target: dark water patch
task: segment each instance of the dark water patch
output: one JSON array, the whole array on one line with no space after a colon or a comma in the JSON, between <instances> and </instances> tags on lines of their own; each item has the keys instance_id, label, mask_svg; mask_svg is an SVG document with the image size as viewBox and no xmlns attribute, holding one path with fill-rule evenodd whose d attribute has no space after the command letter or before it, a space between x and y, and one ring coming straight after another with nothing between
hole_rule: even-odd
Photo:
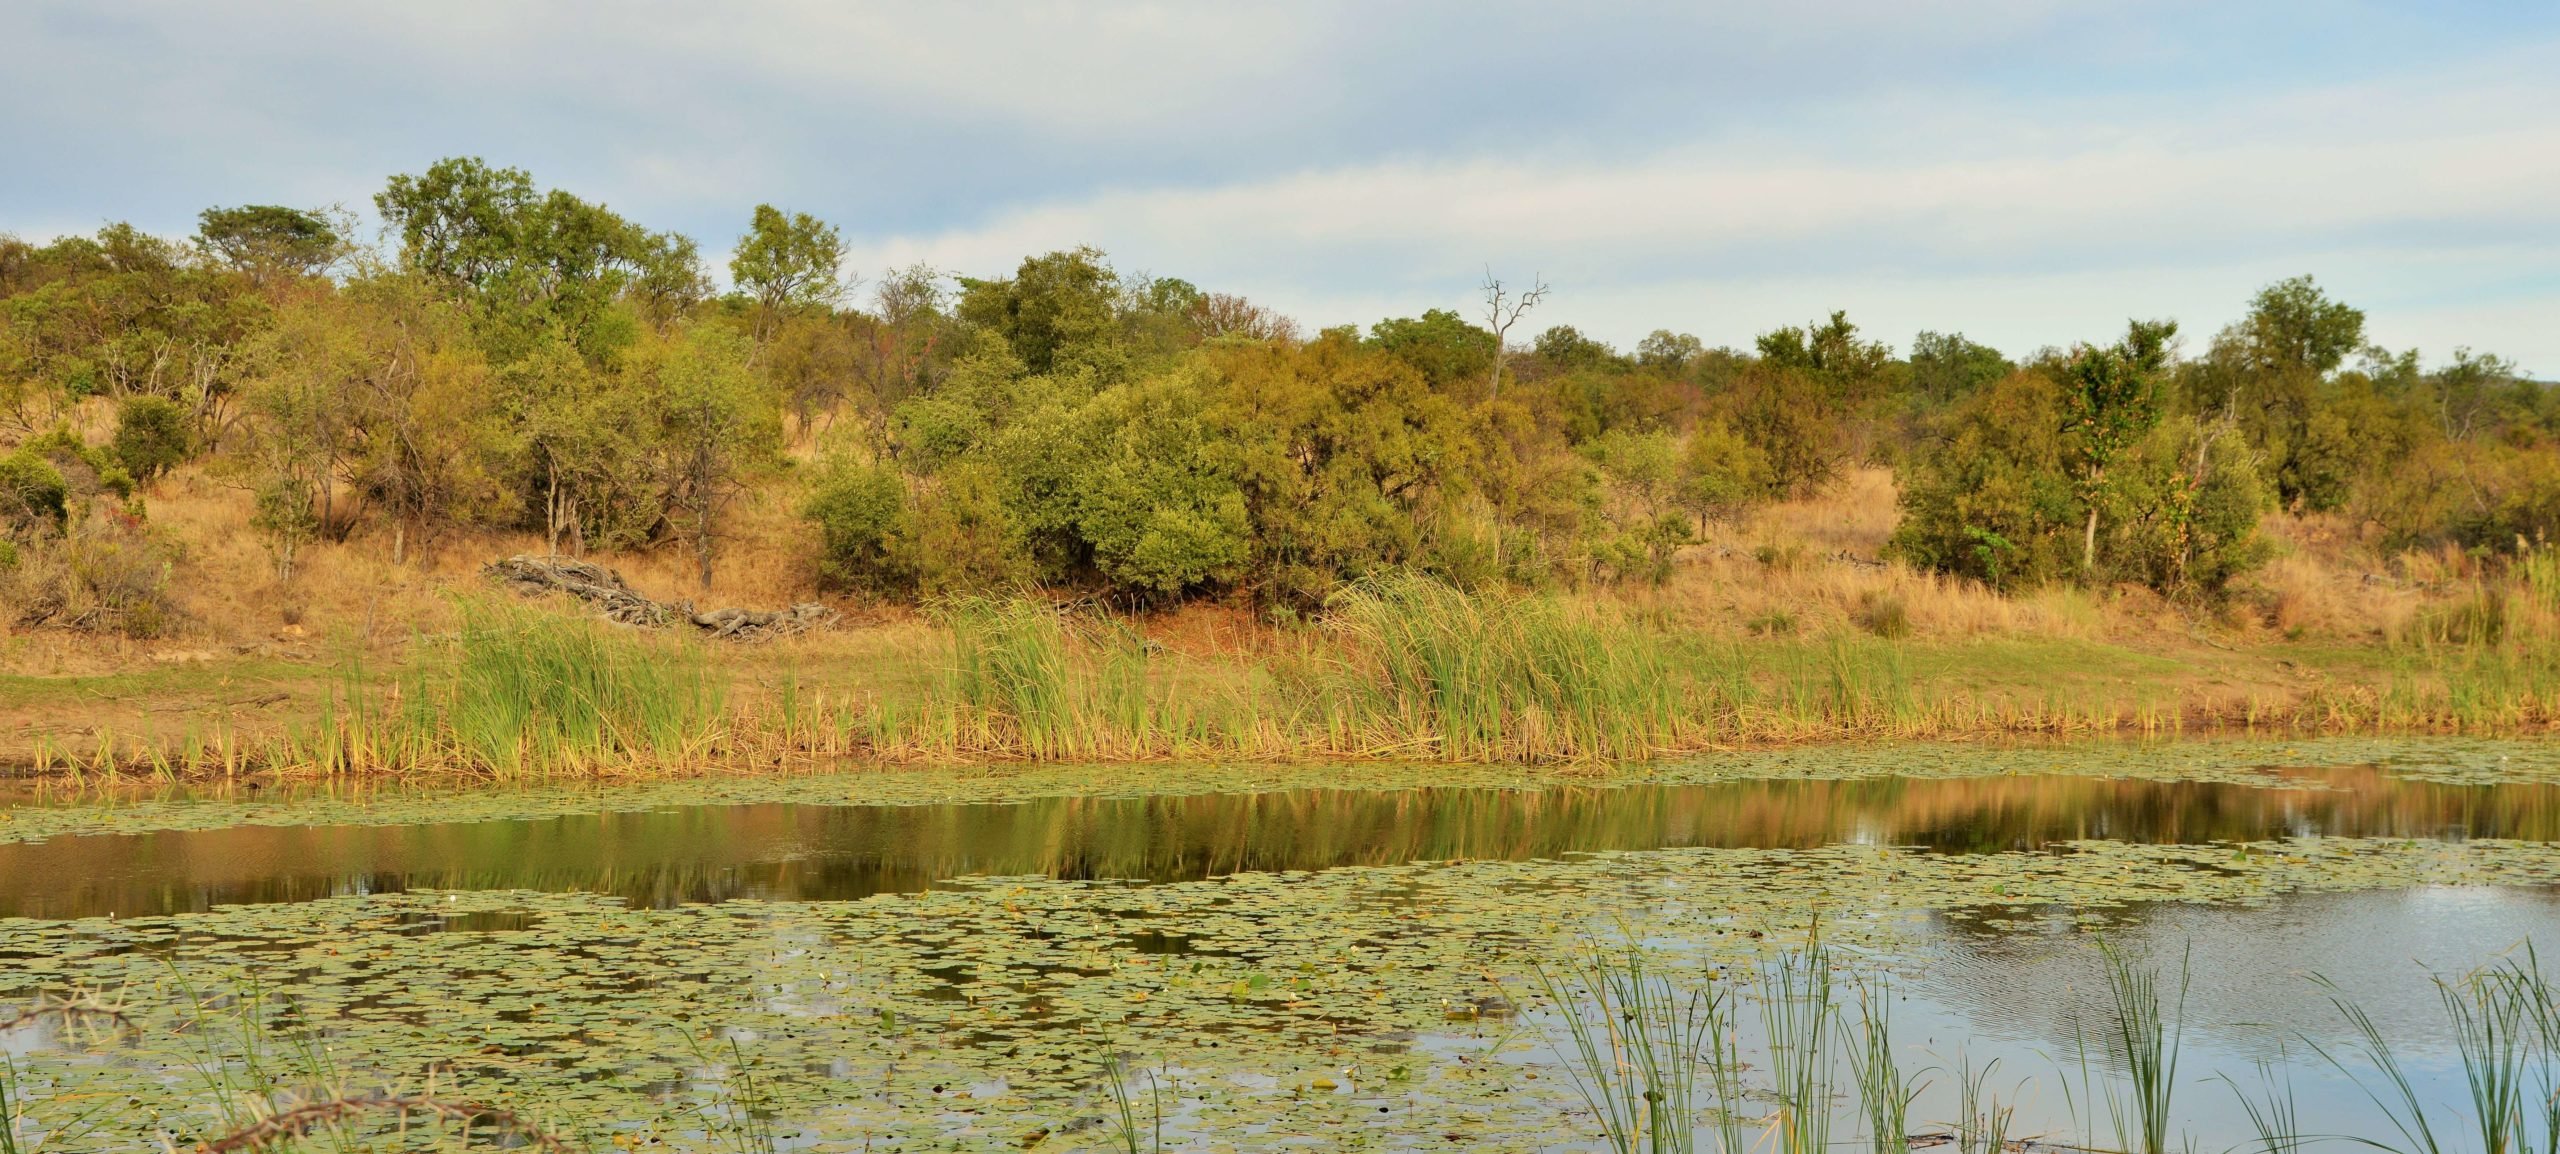
<instances>
[{"instance_id":1,"label":"dark water patch","mask_svg":"<svg viewBox=\"0 0 2560 1154\"><path fill-rule=\"evenodd\" d=\"M2028 852L2082 839L2189 845L2309 835L2560 841L2560 785L2462 785L2402 779L2368 767L2294 771L2279 785L2055 775L1762 781L1606 787L1341 789L1121 797L1050 797L1003 803L849 806L785 803L694 805L651 811L405 825L272 826L76 836L0 845L0 916L51 918L146 915L419 889L603 892L652 909L731 899L842 900L927 889L945 878L1021 876L1171 882L1226 875L1464 859L1528 861L1581 853L1699 847L1797 849L1843 844L1908 845L1946 853Z\"/></svg>"}]
</instances>

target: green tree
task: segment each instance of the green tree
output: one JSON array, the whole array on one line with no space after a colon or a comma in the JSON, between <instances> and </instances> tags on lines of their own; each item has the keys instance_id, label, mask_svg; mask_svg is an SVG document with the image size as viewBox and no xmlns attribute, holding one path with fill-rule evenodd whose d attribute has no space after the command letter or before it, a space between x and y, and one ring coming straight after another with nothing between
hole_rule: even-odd
<instances>
[{"instance_id":1,"label":"green tree","mask_svg":"<svg viewBox=\"0 0 2560 1154\"><path fill-rule=\"evenodd\" d=\"M291 582L301 548L315 536L323 523L311 484L304 477L288 472L276 472L263 479L253 491L251 527L264 535L279 582Z\"/></svg>"},{"instance_id":2,"label":"green tree","mask_svg":"<svg viewBox=\"0 0 2560 1154\"><path fill-rule=\"evenodd\" d=\"M198 242L233 268L262 283L314 275L341 257L347 241L323 213L270 205L249 205L227 208L208 208L199 214Z\"/></svg>"},{"instance_id":3,"label":"green tree","mask_svg":"<svg viewBox=\"0 0 2560 1154\"><path fill-rule=\"evenodd\" d=\"M2329 298L2307 274L2280 281L2261 290L2254 299L2243 327L2252 368L2265 373L2325 375L2337 369L2347 357L2364 347L2364 312Z\"/></svg>"},{"instance_id":4,"label":"green tree","mask_svg":"<svg viewBox=\"0 0 2560 1154\"><path fill-rule=\"evenodd\" d=\"M813 308L833 308L845 292L842 265L847 248L837 228L807 213L787 213L767 203L755 207L748 233L741 237L729 265L733 281L756 303L755 337L760 344L769 338L785 312Z\"/></svg>"},{"instance_id":5,"label":"green tree","mask_svg":"<svg viewBox=\"0 0 2560 1154\"><path fill-rule=\"evenodd\" d=\"M2107 496L2121 540L2112 569L2167 596L2218 597L2232 579L2264 562L2273 548L2258 532L2261 519L2273 504L2245 438L2230 423L2177 420L2157 427L2123 467L2126 477Z\"/></svg>"},{"instance_id":6,"label":"green tree","mask_svg":"<svg viewBox=\"0 0 2560 1154\"><path fill-rule=\"evenodd\" d=\"M1024 259L1013 278L1002 280L961 279L962 290L957 310L960 319L980 326L1006 343L1030 374L1044 375L1081 366L1095 371L1106 380L1115 380L1125 371L1129 359L1120 339L1119 280L1099 250L1083 247Z\"/></svg>"},{"instance_id":7,"label":"green tree","mask_svg":"<svg viewBox=\"0 0 2560 1154\"><path fill-rule=\"evenodd\" d=\"M2003 591L2031 587L2062 577L2067 553L2062 538L2077 512L2074 487L2064 466L2062 387L2049 373L2017 372L1977 391L1951 411L1947 436L1920 451L1901 492L1902 516L1887 549L1917 566L1971 578Z\"/></svg>"},{"instance_id":8,"label":"green tree","mask_svg":"<svg viewBox=\"0 0 2560 1154\"><path fill-rule=\"evenodd\" d=\"M1836 474L1847 452L1843 430L1843 415L1829 388L1804 368L1765 359L1747 367L1736 380L1731 399L1734 429L1765 461L1767 479L1772 495L1806 495L1816 490Z\"/></svg>"},{"instance_id":9,"label":"green tree","mask_svg":"<svg viewBox=\"0 0 2560 1154\"><path fill-rule=\"evenodd\" d=\"M1720 421L1707 421L1691 432L1682 450L1678 480L1679 503L1703 523L1734 520L1750 507L1766 499L1770 489L1767 457Z\"/></svg>"},{"instance_id":10,"label":"green tree","mask_svg":"<svg viewBox=\"0 0 2560 1154\"><path fill-rule=\"evenodd\" d=\"M394 175L374 200L378 213L399 238L403 263L441 282L487 291L524 261L528 224L541 202L530 174L520 169L493 167L476 157L442 159L418 175Z\"/></svg>"},{"instance_id":11,"label":"green tree","mask_svg":"<svg viewBox=\"0 0 2560 1154\"><path fill-rule=\"evenodd\" d=\"M417 175L394 175L374 201L382 218L400 239L400 263L477 308L482 341L494 361L509 362L553 332L562 334L599 365L631 340L634 315L617 307L635 286L645 302L664 314L701 286L692 242L672 235L651 233L605 208L558 189L542 192L522 169L493 168L477 158L448 158Z\"/></svg>"},{"instance_id":12,"label":"green tree","mask_svg":"<svg viewBox=\"0 0 2560 1154\"><path fill-rule=\"evenodd\" d=\"M1642 340L1637 347L1636 359L1641 366L1659 372L1677 375L1684 374L1705 352L1702 341L1694 335L1657 329Z\"/></svg>"},{"instance_id":13,"label":"green tree","mask_svg":"<svg viewBox=\"0 0 2560 1154\"><path fill-rule=\"evenodd\" d=\"M2364 347L2364 313L2328 297L2308 275L2268 285L2253 298L2247 317L2219 333L2205 358L2182 374L2183 389L2193 412L2225 414L2236 421L2263 457L2280 499L2289 506L2319 510L2337 507L2349 495L2335 483L2324 483L2310 438L2310 426L2325 402L2325 385L2348 356Z\"/></svg>"},{"instance_id":14,"label":"green tree","mask_svg":"<svg viewBox=\"0 0 2560 1154\"><path fill-rule=\"evenodd\" d=\"M2069 464L2082 502L2087 508L2082 555L2083 572L2094 572L2100 508L2107 496L2109 472L2126 451L2149 435L2162 417L2163 377L2176 324L2171 321L2132 321L2125 337L2109 347L2082 346L2058 370Z\"/></svg>"},{"instance_id":15,"label":"green tree","mask_svg":"<svg viewBox=\"0 0 2560 1154\"><path fill-rule=\"evenodd\" d=\"M1416 318L1390 318L1371 325L1368 344L1412 366L1434 391L1468 395L1475 380L1488 376L1494 357L1495 338L1490 331L1477 327L1453 311L1433 309Z\"/></svg>"},{"instance_id":16,"label":"green tree","mask_svg":"<svg viewBox=\"0 0 2560 1154\"><path fill-rule=\"evenodd\" d=\"M1995 349L1970 341L1959 333L1942 334L1925 330L1915 337L1909 359L1911 370L1911 386L1915 394L1934 404L1950 403L2014 371L2014 366Z\"/></svg>"},{"instance_id":17,"label":"green tree","mask_svg":"<svg viewBox=\"0 0 2560 1154\"><path fill-rule=\"evenodd\" d=\"M1801 328L1784 327L1759 336L1755 342L1763 363L1773 368L1797 372L1821 387L1830 406L1844 410L1870 400L1881 391L1892 356L1889 346L1860 339L1857 326L1846 320L1845 311L1834 311L1826 322Z\"/></svg>"},{"instance_id":18,"label":"green tree","mask_svg":"<svg viewBox=\"0 0 2560 1154\"><path fill-rule=\"evenodd\" d=\"M684 319L712 295L712 284L702 265L698 244L692 238L673 233L650 233L641 238L632 259L637 268L625 291L639 315L661 330Z\"/></svg>"},{"instance_id":19,"label":"green tree","mask_svg":"<svg viewBox=\"0 0 2560 1154\"><path fill-rule=\"evenodd\" d=\"M717 325L695 324L644 350L633 365L655 414L670 507L696 555L700 589L710 591L722 517L737 494L748 471L767 462L778 446L781 425L765 389L750 368L744 339Z\"/></svg>"}]
</instances>

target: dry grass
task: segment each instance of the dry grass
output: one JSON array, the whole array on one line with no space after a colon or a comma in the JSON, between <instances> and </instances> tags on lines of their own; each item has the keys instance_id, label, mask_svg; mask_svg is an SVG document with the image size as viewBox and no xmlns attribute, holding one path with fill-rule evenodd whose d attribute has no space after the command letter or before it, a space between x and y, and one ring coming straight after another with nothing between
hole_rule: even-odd
<instances>
[{"instance_id":1,"label":"dry grass","mask_svg":"<svg viewBox=\"0 0 2560 1154\"><path fill-rule=\"evenodd\" d=\"M1684 555L1681 571L1661 590L1629 590L1627 598L1657 610L1686 627L1700 630L1813 635L1867 627L1880 605L1898 605L1913 637L1944 639L2012 636L2090 642L2153 632L2170 608L2138 589L2100 595L2063 587L2006 597L1976 583L1918 571L1881 557L1898 516L1896 488L1889 470L1871 467L1851 470L1817 496L1768 506L1740 525L1720 528Z\"/></svg>"},{"instance_id":2,"label":"dry grass","mask_svg":"<svg viewBox=\"0 0 2560 1154\"><path fill-rule=\"evenodd\" d=\"M2052 589L2011 596L1879 559L1896 513L1890 473L1861 468L1819 496L1770 508L1690 549L1667 584L1573 594L1566 601L1682 648L1689 668L1730 668L1759 688L1738 696L1723 689L1712 726L1666 715L1647 734L1613 736L1597 748L1679 748L1724 742L2298 722L2329 727L2396 723L2540 724L2539 666L2452 656L2489 622L2536 637L2557 631L2553 607L2516 600L2508 573L2457 551L2381 557L2346 523L2319 517L2269 519L2280 554L2218 613L2171 605L2142 589ZM153 525L182 545L171 580L184 613L176 635L149 642L39 629L0 639L0 759L146 765L311 740L310 725L346 696L346 672L358 658L380 686L417 667L459 625L454 594L479 593L486 559L541 547L523 534L451 534L392 561L392 535L378 527L307 548L294 581L277 582L240 490L191 468L159 482L147 496ZM824 598L847 612L847 629L713 652L710 669L731 715L720 758L746 765L811 752L943 757L994 756L949 728L928 740L918 728L959 661L950 631L932 613L821 597L809 561L814 552L787 476L741 499L717 565L711 603L773 606ZM1419 730L1333 730L1317 741L1300 705L1272 705L1309 685L1338 683L1359 660L1330 632L1267 626L1240 603L1195 602L1172 611L1117 621L1111 660L1144 668L1145 699L1172 703L1178 716L1125 743L1098 721L1077 742L1095 756L1412 754ZM656 598L693 596L691 551L675 547L601 557ZM1477 746L1533 755L1561 737L1507 734Z\"/></svg>"}]
</instances>

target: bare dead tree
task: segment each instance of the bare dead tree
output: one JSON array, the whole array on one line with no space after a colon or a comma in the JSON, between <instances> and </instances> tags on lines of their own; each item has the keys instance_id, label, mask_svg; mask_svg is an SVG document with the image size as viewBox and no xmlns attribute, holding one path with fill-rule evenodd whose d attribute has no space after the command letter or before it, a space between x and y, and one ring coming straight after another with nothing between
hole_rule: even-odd
<instances>
[{"instance_id":1,"label":"bare dead tree","mask_svg":"<svg viewBox=\"0 0 2560 1154\"><path fill-rule=\"evenodd\" d=\"M1489 396L1498 397L1500 380L1507 352L1507 332L1525 315L1545 299L1550 290L1541 277L1533 275L1532 286L1515 294L1492 274L1489 265L1481 287L1487 325L1495 337L1492 366L1489 379Z\"/></svg>"}]
</instances>

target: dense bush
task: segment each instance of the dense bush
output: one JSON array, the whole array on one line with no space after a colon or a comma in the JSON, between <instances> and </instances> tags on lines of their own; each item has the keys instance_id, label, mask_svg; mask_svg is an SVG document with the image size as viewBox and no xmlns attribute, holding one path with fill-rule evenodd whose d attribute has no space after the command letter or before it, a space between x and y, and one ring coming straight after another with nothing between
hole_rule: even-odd
<instances>
[{"instance_id":1,"label":"dense bush","mask_svg":"<svg viewBox=\"0 0 2560 1154\"><path fill-rule=\"evenodd\" d=\"M168 591L172 551L142 523L114 509L100 508L70 522L62 531L22 543L16 549L16 562L0 570L0 608L15 627L52 627L141 638L159 637L177 626L178 610Z\"/></svg>"},{"instance_id":2,"label":"dense bush","mask_svg":"<svg viewBox=\"0 0 2560 1154\"><path fill-rule=\"evenodd\" d=\"M1344 585L1417 569L1464 588L1664 580L1689 546L1769 501L1810 496L1856 464L1894 467L1906 513L1890 548L1913 563L2011 589L2054 581L2137 581L2179 596L2211 596L2265 555L2253 523L2268 506L2342 513L2376 544L2509 551L2560 531L2560 393L2497 358L2464 352L2428 371L2414 354L2367 347L2362 316L2303 277L2269 286L2197 356L2179 360L2165 321L2019 364L1956 333L1921 333L1903 358L1838 313L1727 348L1657 330L1627 353L1573 325L1493 330L1447 307L1301 336L1293 323L1239 297L1117 269L1091 248L1029 256L1000 278L895 269L854 300L841 231L811 216L760 205L732 247L731 292L716 297L694 240L649 229L520 171L455 157L390 181L375 202L390 231L382 251L354 249L326 213L253 205L209 211L193 244L117 226L44 244L0 244L0 428L88 428L100 397L123 398L108 447L63 430L32 437L0 461L0 513L21 545L85 517L197 453L211 476L247 492L282 575L307 540L372 536L394 559L455 529L528 531L569 552L690 547L704 581L749 487L790 484L793 455L814 445L825 457L801 497L828 583L890 597L936 597L1028 582L1068 585L1123 605L1232 594L1277 610L1310 610Z\"/></svg>"},{"instance_id":3,"label":"dense bush","mask_svg":"<svg viewBox=\"0 0 2560 1154\"><path fill-rule=\"evenodd\" d=\"M2273 550L2257 529L2274 500L2261 476L2257 456L2240 431L2227 425L2182 421L2162 426L2142 445L2102 511L2102 531L2109 532L2108 573L2174 596L2219 595L2230 581L2263 563Z\"/></svg>"},{"instance_id":4,"label":"dense bush","mask_svg":"<svg viewBox=\"0 0 2560 1154\"><path fill-rule=\"evenodd\" d=\"M824 576L838 585L884 591L912 588L911 575L901 571L898 556L908 524L907 492L904 480L894 469L839 459L831 462L813 485L801 513L816 525L821 535L821 569Z\"/></svg>"},{"instance_id":5,"label":"dense bush","mask_svg":"<svg viewBox=\"0 0 2560 1154\"><path fill-rule=\"evenodd\" d=\"M25 534L39 529L59 529L67 516L67 486L62 473L41 455L22 449L0 457L0 517L11 534Z\"/></svg>"},{"instance_id":6,"label":"dense bush","mask_svg":"<svg viewBox=\"0 0 2560 1154\"><path fill-rule=\"evenodd\" d=\"M1921 452L1903 485L1903 518L1891 539L1890 550L1918 566L1969 577L2003 590L2036 586L2064 577L2075 557L2070 535L2082 514L2064 467L2061 391L2049 374L2021 371L1976 392L1953 414L1947 438Z\"/></svg>"},{"instance_id":7,"label":"dense bush","mask_svg":"<svg viewBox=\"0 0 2560 1154\"><path fill-rule=\"evenodd\" d=\"M111 446L115 459L137 480L148 481L185 462L191 451L192 440L191 417L181 406L163 397L145 395L126 398L118 407L118 422Z\"/></svg>"},{"instance_id":8,"label":"dense bush","mask_svg":"<svg viewBox=\"0 0 2560 1154\"><path fill-rule=\"evenodd\" d=\"M2231 579L2262 563L2270 552L2257 527L2272 503L2245 435L2229 424L2179 417L2160 422L2115 455L2101 485L2090 485L2076 445L2080 422L2065 420L2068 365L2049 364L2013 374L1975 393L1952 413L1945 439L1920 453L1908 473L1902 498L1904 516L1889 547L1916 565L1980 580L1997 588L2018 589L2061 581L2131 581L2173 596L2217 596ZM2095 564L2083 556L2091 512L2096 514Z\"/></svg>"}]
</instances>

